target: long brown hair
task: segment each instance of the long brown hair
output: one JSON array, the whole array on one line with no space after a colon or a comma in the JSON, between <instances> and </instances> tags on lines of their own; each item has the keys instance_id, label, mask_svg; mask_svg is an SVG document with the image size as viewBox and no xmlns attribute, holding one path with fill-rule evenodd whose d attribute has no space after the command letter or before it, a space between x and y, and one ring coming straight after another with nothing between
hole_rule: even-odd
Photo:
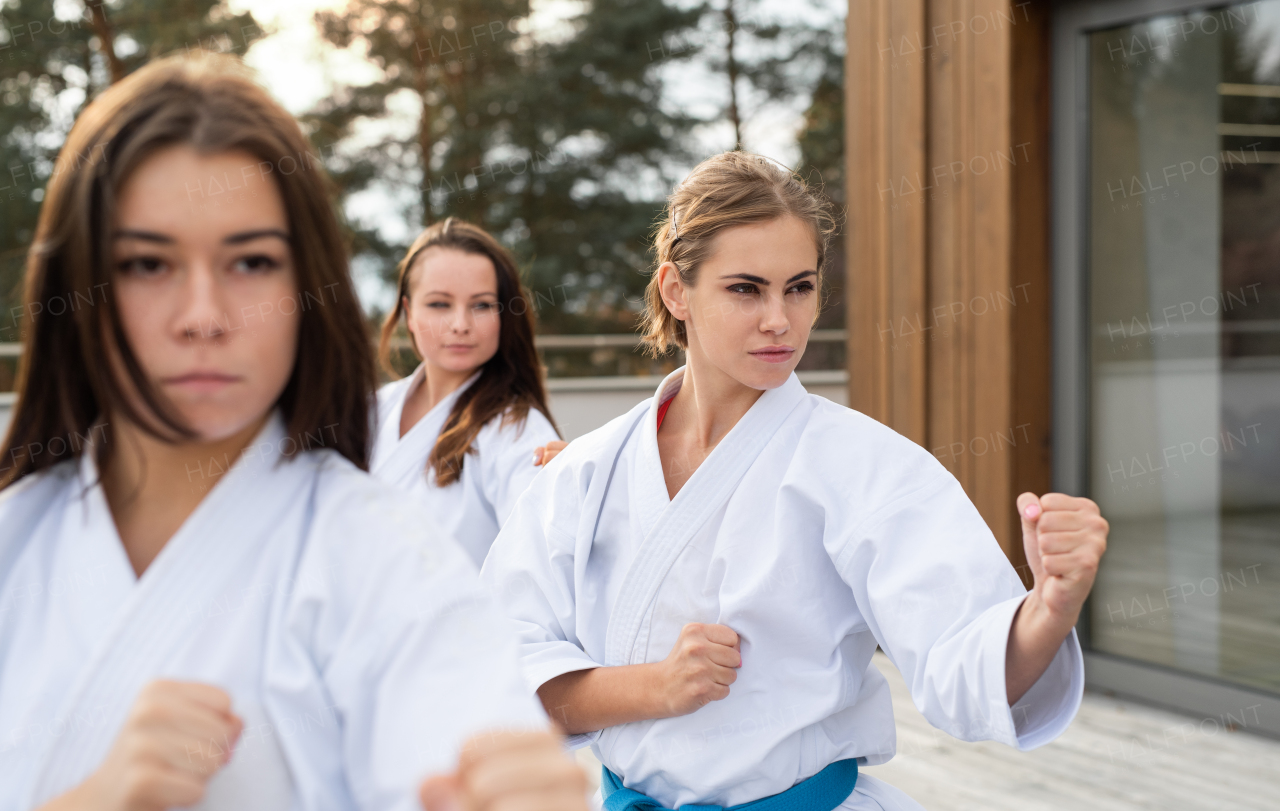
<instances>
[{"instance_id":1,"label":"long brown hair","mask_svg":"<svg viewBox=\"0 0 1280 811\"><path fill-rule=\"evenodd\" d=\"M709 257L714 237L722 230L741 225L769 221L789 214L810 227L818 253L817 269L821 284L830 236L836 224L829 207L797 174L762 156L740 151L730 151L713 156L700 163L669 197L666 216L658 223L653 240L658 267L669 261L675 264L682 284L693 286L699 266ZM686 325L673 316L662 299L658 274L654 272L646 289L641 339L652 356L660 356L675 347L687 348Z\"/></svg>"},{"instance_id":2,"label":"long brown hair","mask_svg":"<svg viewBox=\"0 0 1280 811\"><path fill-rule=\"evenodd\" d=\"M28 255L25 279L25 303L32 320L26 332L17 385L19 397L4 444L0 487L83 453L98 418L119 414L161 439L157 424L181 438L194 438L149 383L126 338L112 289L109 247L117 195L130 173L159 149L183 143L206 155L241 150L257 157L260 171L274 178L288 216L301 313L297 353L290 378L277 403L296 448L330 447L366 470L370 440L368 412L376 376L333 205L330 184L295 120L259 86L238 59L207 55L199 58L171 57L143 67L102 94L80 114L60 152ZM111 443L94 444L100 466L105 466L112 451ZM123 381L110 372L113 355L128 377ZM124 393L132 389L140 397L145 417Z\"/></svg>"},{"instance_id":3,"label":"long brown hair","mask_svg":"<svg viewBox=\"0 0 1280 811\"><path fill-rule=\"evenodd\" d=\"M443 487L459 480L466 453L474 453L473 442L485 424L501 414L504 424L514 423L523 427L531 407L538 410L555 426L549 410L534 339L535 319L513 257L490 233L475 225L451 217L426 229L417 237L398 266L397 302L382 326L379 353L384 368L394 375L390 360L391 339L405 314L405 302L410 296L410 284L416 259L429 247L448 248L490 259L496 273L500 331L498 351L482 367L480 378L458 397L428 458L427 469L434 470L436 485ZM415 354L421 360L422 354L410 336Z\"/></svg>"}]
</instances>

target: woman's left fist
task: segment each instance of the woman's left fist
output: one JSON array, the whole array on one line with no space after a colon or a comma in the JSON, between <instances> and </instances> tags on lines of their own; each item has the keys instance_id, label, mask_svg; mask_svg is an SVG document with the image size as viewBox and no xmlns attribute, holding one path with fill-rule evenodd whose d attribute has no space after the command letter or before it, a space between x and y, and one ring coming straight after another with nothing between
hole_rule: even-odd
<instances>
[{"instance_id":1,"label":"woman's left fist","mask_svg":"<svg viewBox=\"0 0 1280 811\"><path fill-rule=\"evenodd\" d=\"M1097 504L1088 498L1074 497L1058 493L1049 493L1039 497L1027 491L1018 497L1017 504L1021 521L1026 557L1034 577L1034 590L1047 609L1073 625L1095 580L1100 560L1106 548L1109 524L1101 515Z\"/></svg>"}]
</instances>

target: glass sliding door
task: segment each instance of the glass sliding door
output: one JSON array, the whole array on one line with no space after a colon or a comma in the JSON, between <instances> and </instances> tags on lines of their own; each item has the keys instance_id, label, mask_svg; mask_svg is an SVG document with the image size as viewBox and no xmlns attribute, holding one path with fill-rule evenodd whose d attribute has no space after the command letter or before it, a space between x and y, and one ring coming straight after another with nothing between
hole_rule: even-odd
<instances>
[{"instance_id":1,"label":"glass sliding door","mask_svg":"<svg viewBox=\"0 0 1280 811\"><path fill-rule=\"evenodd\" d=\"M1086 245L1088 489L1112 524L1111 542L1091 603L1090 647L1098 651L1280 694L1280 0L1270 0L1163 16L1088 33Z\"/></svg>"}]
</instances>

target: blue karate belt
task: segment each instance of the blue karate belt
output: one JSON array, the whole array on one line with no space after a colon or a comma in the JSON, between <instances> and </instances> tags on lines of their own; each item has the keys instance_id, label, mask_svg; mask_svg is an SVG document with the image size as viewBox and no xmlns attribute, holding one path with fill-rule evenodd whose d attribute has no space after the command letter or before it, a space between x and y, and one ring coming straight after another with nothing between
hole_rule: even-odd
<instances>
[{"instance_id":1,"label":"blue karate belt","mask_svg":"<svg viewBox=\"0 0 1280 811\"><path fill-rule=\"evenodd\" d=\"M750 802L728 807L712 805L683 805L676 811L834 811L850 796L856 784L858 771L856 759L847 759L831 763L818 773L782 792ZM669 811L647 796L623 786L621 779L607 768L602 766L601 790L604 798L604 811Z\"/></svg>"}]
</instances>

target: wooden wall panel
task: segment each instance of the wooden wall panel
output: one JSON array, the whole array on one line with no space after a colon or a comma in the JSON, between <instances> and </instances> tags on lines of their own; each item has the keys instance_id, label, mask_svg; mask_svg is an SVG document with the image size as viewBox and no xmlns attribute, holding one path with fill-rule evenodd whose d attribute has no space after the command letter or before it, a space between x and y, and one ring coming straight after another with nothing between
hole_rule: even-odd
<instances>
[{"instance_id":1,"label":"wooden wall panel","mask_svg":"<svg viewBox=\"0 0 1280 811\"><path fill-rule=\"evenodd\" d=\"M931 449L959 479L1016 566L1024 562L1014 500L1021 490L1046 491L1049 474L1048 187L1047 4L993 0L851 0L846 94L848 131L850 403Z\"/></svg>"},{"instance_id":2,"label":"wooden wall panel","mask_svg":"<svg viewBox=\"0 0 1280 811\"><path fill-rule=\"evenodd\" d=\"M1010 507L1014 450L1000 439L1012 431L1012 349L1016 339L1012 330L1014 305L1001 296L1012 290L1011 266L1013 230L1011 203L1013 172L1011 138L1010 49L1013 9L1007 0L973 0L971 22L973 76L971 114L973 150L968 169L973 181L974 254L972 272L974 294L966 315L973 328L973 386L970 391L973 415L971 458L974 470L966 483L970 494L1008 555L1020 548L1021 532L1011 519L1017 515ZM990 20L990 27L978 34L977 20Z\"/></svg>"},{"instance_id":3,"label":"wooden wall panel","mask_svg":"<svg viewBox=\"0 0 1280 811\"><path fill-rule=\"evenodd\" d=\"M929 392L929 447L938 451L941 461L963 484L973 478L972 455L967 451L974 425L968 394L974 386L972 332L966 308L973 295L973 184L966 167L973 150L972 46L968 39L953 33L949 21L964 25L967 0L930 0L930 20L944 32L937 39L938 56L929 62L929 122L930 165L941 169L930 203L928 278L930 286Z\"/></svg>"},{"instance_id":4,"label":"wooden wall panel","mask_svg":"<svg viewBox=\"0 0 1280 811\"><path fill-rule=\"evenodd\" d=\"M1013 487L1016 494L1027 490L1042 494L1052 489L1052 350L1050 296L1051 286L1051 203L1050 8L1047 2L1033 2L1024 7L1025 15L1014 30L1011 48L1012 140L1020 160L1013 174L1012 210L1013 234L1012 257L1013 281L1018 297L1013 326L1013 424L1019 426L1014 456ZM1025 564L1025 557L1019 553L1016 563ZM1024 581L1030 584L1030 574L1024 571Z\"/></svg>"},{"instance_id":5,"label":"wooden wall panel","mask_svg":"<svg viewBox=\"0 0 1280 811\"><path fill-rule=\"evenodd\" d=\"M898 324L922 311L925 303L925 206L902 206L898 199L902 181L925 176L925 69L919 61L898 59L901 44L923 36L924 0L852 0L848 19L849 45L846 63L846 134L848 218L848 263L847 304L851 406L884 422L917 442L926 441L925 346L895 340Z\"/></svg>"}]
</instances>

